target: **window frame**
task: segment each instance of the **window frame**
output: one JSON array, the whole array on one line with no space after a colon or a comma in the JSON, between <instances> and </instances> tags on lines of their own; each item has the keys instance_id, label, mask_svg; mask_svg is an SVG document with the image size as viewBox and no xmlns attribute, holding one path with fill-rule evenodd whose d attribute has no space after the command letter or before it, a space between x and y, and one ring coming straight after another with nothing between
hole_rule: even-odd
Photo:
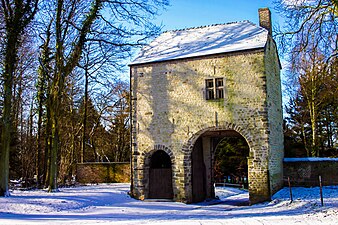
<instances>
[{"instance_id":1,"label":"window frame","mask_svg":"<svg viewBox=\"0 0 338 225\"><path fill-rule=\"evenodd\" d=\"M220 77L215 77L217 78L211 78L205 79L205 96L206 100L211 100L224 99L224 78Z\"/></svg>"}]
</instances>

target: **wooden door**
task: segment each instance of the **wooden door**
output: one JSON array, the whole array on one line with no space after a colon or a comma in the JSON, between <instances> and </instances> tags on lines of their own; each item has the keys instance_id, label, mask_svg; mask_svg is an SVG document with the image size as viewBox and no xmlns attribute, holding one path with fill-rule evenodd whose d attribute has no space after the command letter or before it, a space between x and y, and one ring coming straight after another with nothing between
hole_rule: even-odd
<instances>
[{"instance_id":1,"label":"wooden door","mask_svg":"<svg viewBox=\"0 0 338 225\"><path fill-rule=\"evenodd\" d=\"M150 171L150 183L149 194L149 198L158 199L172 199L173 195L172 184L172 173L171 168L151 168Z\"/></svg>"},{"instance_id":2,"label":"wooden door","mask_svg":"<svg viewBox=\"0 0 338 225\"><path fill-rule=\"evenodd\" d=\"M206 176L206 170L204 162L203 153L202 139L200 137L196 142L194 148L192 152L192 184L193 202L200 202L205 200L206 194L206 189L205 185L206 181L205 174Z\"/></svg>"},{"instance_id":3,"label":"wooden door","mask_svg":"<svg viewBox=\"0 0 338 225\"><path fill-rule=\"evenodd\" d=\"M156 151L151 158L151 161L149 173L149 198L156 199L172 199L173 197L172 178L172 173L171 160L168 154L163 151Z\"/></svg>"}]
</instances>

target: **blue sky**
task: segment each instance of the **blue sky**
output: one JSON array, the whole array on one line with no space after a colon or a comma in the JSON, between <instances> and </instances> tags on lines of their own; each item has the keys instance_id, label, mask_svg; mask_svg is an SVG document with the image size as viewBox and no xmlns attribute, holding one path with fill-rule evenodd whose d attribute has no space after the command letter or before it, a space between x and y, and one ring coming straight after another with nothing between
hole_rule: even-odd
<instances>
[{"instance_id":1,"label":"blue sky","mask_svg":"<svg viewBox=\"0 0 338 225\"><path fill-rule=\"evenodd\" d=\"M277 14L273 9L274 5L272 0L170 0L170 6L161 15L157 17L156 24L162 23L164 31L178 29L223 23L239 21L248 20L258 25L258 9L260 8L269 7L272 12L272 21L274 26L280 20Z\"/></svg>"}]
</instances>

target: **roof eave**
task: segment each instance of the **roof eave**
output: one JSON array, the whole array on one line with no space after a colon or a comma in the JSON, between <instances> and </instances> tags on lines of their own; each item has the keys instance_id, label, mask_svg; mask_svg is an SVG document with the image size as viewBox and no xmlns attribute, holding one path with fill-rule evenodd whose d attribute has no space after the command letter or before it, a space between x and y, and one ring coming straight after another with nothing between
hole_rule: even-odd
<instances>
[{"instance_id":1,"label":"roof eave","mask_svg":"<svg viewBox=\"0 0 338 225\"><path fill-rule=\"evenodd\" d=\"M245 49L233 51L216 53L203 55L197 56L180 57L169 59L157 60L151 61L131 63L127 65L130 67L133 66L137 66L149 64L157 63L174 61L188 59L195 59L208 57L225 55L230 54L235 54L247 52L260 52L265 50L265 44L264 46L250 49Z\"/></svg>"}]
</instances>

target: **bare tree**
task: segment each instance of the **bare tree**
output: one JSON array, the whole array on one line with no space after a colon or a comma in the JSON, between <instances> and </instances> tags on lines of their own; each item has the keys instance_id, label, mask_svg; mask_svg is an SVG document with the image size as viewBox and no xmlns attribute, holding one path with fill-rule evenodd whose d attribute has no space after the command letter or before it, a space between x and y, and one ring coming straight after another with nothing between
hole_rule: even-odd
<instances>
[{"instance_id":1,"label":"bare tree","mask_svg":"<svg viewBox=\"0 0 338 225\"><path fill-rule=\"evenodd\" d=\"M289 122L291 122L293 131L299 130L298 135L302 137L303 143L308 156L316 157L323 156L325 150L334 146L333 141L335 140L334 136L334 130L338 123L338 120L334 120L334 116L337 111L338 107L337 101L335 99L337 87L337 79L336 72L337 68L334 61L328 66L324 56L318 47L314 44L312 44L312 48L306 52L300 52L299 55L300 60L297 64L289 65L289 76L295 79L296 88L295 92L290 95L290 100L286 108L288 115Z\"/></svg>"},{"instance_id":2,"label":"bare tree","mask_svg":"<svg viewBox=\"0 0 338 225\"><path fill-rule=\"evenodd\" d=\"M53 58L50 46L51 38L51 26L53 21L52 19L45 28L46 30L44 34L40 34L40 38L42 39L42 43L40 49L38 75L36 87L37 112L38 116L37 121L36 162L35 168L37 179L37 187L39 188L45 182L46 178L46 169L48 160L48 156L50 151L49 138L50 134L49 130L50 126L48 126L48 121L43 131L43 120L49 121L49 117L45 115L47 114L44 109L49 110L48 106L47 108L48 102L47 91L50 83L50 79L52 72L52 65L51 65Z\"/></svg>"},{"instance_id":3,"label":"bare tree","mask_svg":"<svg viewBox=\"0 0 338 225\"><path fill-rule=\"evenodd\" d=\"M330 100L329 93L330 91L329 84L334 83L336 75L332 72L335 70L338 53L338 4L337 0L275 0L275 8L285 20L283 27L276 29L276 37L280 47L288 63L287 80L286 88L289 92L290 103L287 110L301 131L299 133L302 137L308 156L320 156L320 147L323 151L326 142L323 138L324 130L327 129L327 135L334 133L330 130L333 125L327 122L332 116L326 113L329 106L333 109L337 107L334 102ZM329 143L333 138L327 137ZM326 123L326 128L322 125ZM326 114L327 118L323 118Z\"/></svg>"},{"instance_id":4,"label":"bare tree","mask_svg":"<svg viewBox=\"0 0 338 225\"><path fill-rule=\"evenodd\" d=\"M13 80L15 76L16 67L18 60L18 50L20 47L22 37L27 27L33 19L38 9L38 0L32 0L10 1L0 0L0 10L3 15L3 20L4 34L5 36L3 64L4 69L1 74L3 81L3 98L2 121L1 148L0 171L0 196L8 196L9 194L8 190L9 170L9 154L11 146L11 132L13 131L11 114L12 112L12 98Z\"/></svg>"},{"instance_id":5,"label":"bare tree","mask_svg":"<svg viewBox=\"0 0 338 225\"><path fill-rule=\"evenodd\" d=\"M51 86L49 91L52 135L52 147L50 160L49 187L50 192L57 189L57 177L58 155L60 151L60 137L61 109L65 91L66 80L73 71L77 68L83 54L84 45L88 42L95 43L97 47L97 52L94 57L104 57L108 60L110 53L123 52L130 53L132 46L139 46L144 42L145 38L158 32L159 28L151 24L150 20L156 12L161 4L167 4L167 0L120 0L116 1L104 0L79 1L77 0L57 0L55 5L51 4L51 11L55 11L54 31L54 40L55 64ZM117 61L125 60L120 58Z\"/></svg>"},{"instance_id":6,"label":"bare tree","mask_svg":"<svg viewBox=\"0 0 338 225\"><path fill-rule=\"evenodd\" d=\"M285 20L285 24L281 29L277 30L276 36L283 51L289 53L292 63L297 63L299 60L298 53L304 51L311 51L312 43L315 43L317 47L325 51L323 53L327 62L332 62L334 58L336 58L338 54L338 5L337 0L275 0L275 8Z\"/></svg>"},{"instance_id":7,"label":"bare tree","mask_svg":"<svg viewBox=\"0 0 338 225\"><path fill-rule=\"evenodd\" d=\"M297 66L299 74L300 91L306 103L307 107L307 111L309 112L311 124L312 137L311 150L311 156L319 156L318 139L318 120L320 112L323 108L326 103L327 99L327 90L325 87L325 83L329 81L327 78L327 74L324 69L325 67L325 62L323 62L323 56L314 49L313 48L313 52L306 57L303 57L302 61Z\"/></svg>"}]
</instances>

